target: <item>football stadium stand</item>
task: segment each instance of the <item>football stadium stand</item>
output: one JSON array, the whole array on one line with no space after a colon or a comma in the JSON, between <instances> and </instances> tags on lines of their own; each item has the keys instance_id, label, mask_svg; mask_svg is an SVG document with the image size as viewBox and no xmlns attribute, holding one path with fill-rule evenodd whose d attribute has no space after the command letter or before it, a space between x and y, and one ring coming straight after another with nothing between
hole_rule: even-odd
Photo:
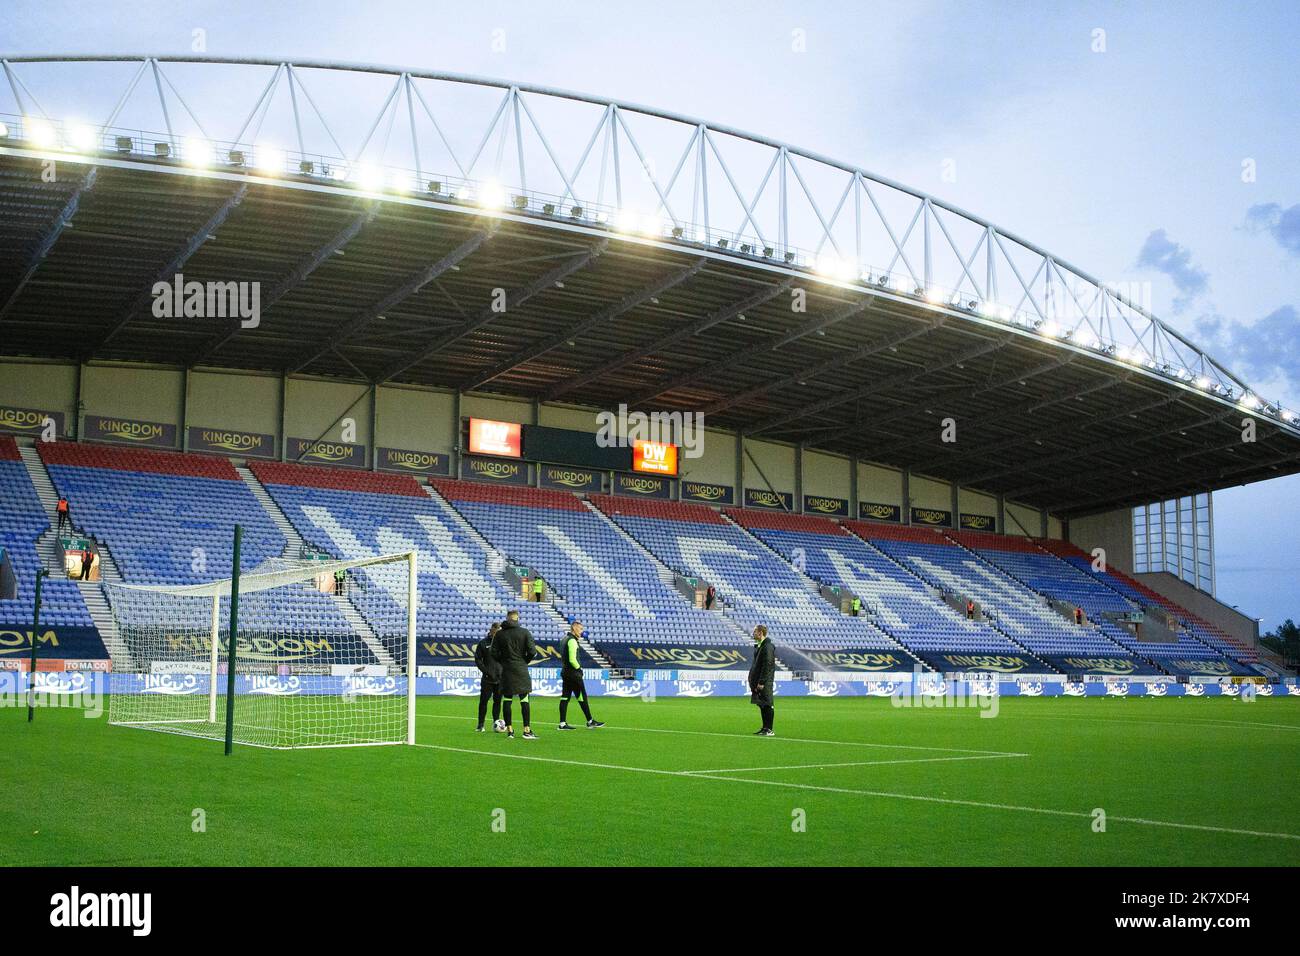
<instances>
[{"instance_id":1,"label":"football stadium stand","mask_svg":"<svg viewBox=\"0 0 1300 956\"><path fill-rule=\"evenodd\" d=\"M846 616L820 596L817 583L788 564L787 556L770 548L713 509L699 505L644 501L613 496L592 496L593 503L627 533L671 569L697 577L713 587L729 608L729 614L746 634L759 624L766 624L778 649L791 664L825 671L832 660L857 660L864 669L910 670L916 663L891 637L864 617Z\"/></svg>"},{"instance_id":2,"label":"football stadium stand","mask_svg":"<svg viewBox=\"0 0 1300 956\"><path fill-rule=\"evenodd\" d=\"M474 645L509 608L520 608L522 620L545 650L539 662L555 658L564 623L547 605L522 603L501 577L504 564L443 501L430 495L411 477L283 463L251 463L250 469L310 547L335 558L352 559L415 550L418 555L417 663L421 665L472 665ZM405 635L405 571L367 568L354 572L348 595L389 650Z\"/></svg>"},{"instance_id":3,"label":"football stadium stand","mask_svg":"<svg viewBox=\"0 0 1300 956\"><path fill-rule=\"evenodd\" d=\"M0 630L25 635L33 621L36 571L43 565L36 542L50 529L49 519L42 507L14 439L8 436L0 436L0 549L8 558L16 579L17 597L0 601ZM41 656L100 660L108 658L77 585L72 581L53 575L42 583L41 629L53 628L57 639L41 644ZM0 659L20 655L30 649L24 640L3 641L0 645Z\"/></svg>"},{"instance_id":4,"label":"football stadium stand","mask_svg":"<svg viewBox=\"0 0 1300 956\"><path fill-rule=\"evenodd\" d=\"M499 487L452 480L434 480L437 489L469 523L512 560L536 569L557 598L557 606L566 618L583 620L591 640L618 666L642 666L662 660L655 647L670 646L674 652L707 660L720 659L703 648L719 646L738 649L729 659L741 668L749 639L720 613L694 607L672 584L672 573L572 493L528 488Z\"/></svg>"},{"instance_id":5,"label":"football stadium stand","mask_svg":"<svg viewBox=\"0 0 1300 956\"><path fill-rule=\"evenodd\" d=\"M891 526L860 522L846 522L852 532L963 608L968 601L976 604L976 614L1024 650L1062 670L1067 668L1066 658L1090 657L1131 659L1130 672L1151 669L1140 665L1132 653L1093 623L1076 624L1050 603L1047 596L1039 593L1001 567L932 528ZM997 536L1009 549L1022 547L1012 539ZM1006 554L1020 554L1024 552L1007 550Z\"/></svg>"},{"instance_id":6,"label":"football stadium stand","mask_svg":"<svg viewBox=\"0 0 1300 956\"><path fill-rule=\"evenodd\" d=\"M543 651L538 664L554 660L566 621L581 619L587 625L584 664L623 667L745 667L752 627L767 623L785 664L800 670L908 670L920 663L940 670L989 669L1213 675L1250 673L1256 652L1140 582L1114 569L1095 570L1091 555L1064 541L867 522L653 500L436 479L427 488L408 476L276 462L252 462L243 474L223 457L61 442L36 444L57 494L70 500L72 529L95 540L127 583L158 585L200 583L229 576L232 527L244 526L242 567L247 571L280 559L360 558L415 549L418 554L419 665L471 665L474 644L508 608L518 608ZM352 570L344 597L304 584L276 592L274 601L250 607L250 625L286 620L326 639L314 662L330 661L329 638L363 630L377 661L394 652L405 638L405 570L394 567ZM38 543L51 524L13 438L0 437L0 543L18 581L18 598L0 601L0 630L30 625L35 571L42 561ZM94 659L108 656L78 585L57 575L45 582L42 623L60 632L45 656ZM716 588L715 609L698 608L677 586L677 574ZM521 594L540 575L546 600L532 603ZM844 613L839 592L861 599L860 614ZM136 614L166 615L162 603ZM21 640L0 649L17 655Z\"/></svg>"},{"instance_id":7,"label":"football stadium stand","mask_svg":"<svg viewBox=\"0 0 1300 956\"><path fill-rule=\"evenodd\" d=\"M249 572L285 555L287 541L227 459L193 454L61 443L38 443L37 448L58 493L69 501L72 527L108 549L126 584L173 585L205 583L231 576L233 527L243 526L241 570ZM350 624L331 596L305 584L264 592L265 599L246 602L240 621L249 628L284 629L283 621L293 621L291 630L325 639L313 645L312 662L326 663L335 656L328 640L350 634ZM132 602L133 626L163 626L177 610L173 602L141 598ZM282 659L277 650L260 648L269 660ZM300 660L300 654L286 650L285 659ZM186 626L203 627L197 618ZM229 602L222 601L224 620Z\"/></svg>"},{"instance_id":8,"label":"football stadium stand","mask_svg":"<svg viewBox=\"0 0 1300 956\"><path fill-rule=\"evenodd\" d=\"M969 620L942 600L933 589L872 546L855 537L829 519L736 508L726 513L784 558L792 559L797 555L806 565L807 573L818 582L841 586L860 599L871 623L912 652L928 659L944 653L965 654L1025 655L1025 649L984 621Z\"/></svg>"},{"instance_id":9,"label":"football stadium stand","mask_svg":"<svg viewBox=\"0 0 1300 956\"><path fill-rule=\"evenodd\" d=\"M1124 597L1137 609L1159 608L1165 612L1194 640L1233 661L1244 664L1255 664L1258 660L1258 652L1228 635L1218 628L1128 575L1111 567L1099 572L1093 569L1093 556L1069 542L1051 539L1039 539L1035 542L1041 549L1055 555L1084 574Z\"/></svg>"}]
</instances>

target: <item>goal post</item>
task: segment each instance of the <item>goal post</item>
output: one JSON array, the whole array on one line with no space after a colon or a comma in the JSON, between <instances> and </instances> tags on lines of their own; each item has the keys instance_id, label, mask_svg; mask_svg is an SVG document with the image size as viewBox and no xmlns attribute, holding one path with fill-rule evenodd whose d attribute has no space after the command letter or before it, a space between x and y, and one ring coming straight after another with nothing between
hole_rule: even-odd
<instances>
[{"instance_id":1,"label":"goal post","mask_svg":"<svg viewBox=\"0 0 1300 956\"><path fill-rule=\"evenodd\" d=\"M225 739L228 707L232 742L274 748L414 744L418 591L418 556L412 551L348 560L310 561L271 560L237 577L190 585L108 585L106 590L115 623L136 670L114 675L109 706L110 724L215 739Z\"/></svg>"}]
</instances>

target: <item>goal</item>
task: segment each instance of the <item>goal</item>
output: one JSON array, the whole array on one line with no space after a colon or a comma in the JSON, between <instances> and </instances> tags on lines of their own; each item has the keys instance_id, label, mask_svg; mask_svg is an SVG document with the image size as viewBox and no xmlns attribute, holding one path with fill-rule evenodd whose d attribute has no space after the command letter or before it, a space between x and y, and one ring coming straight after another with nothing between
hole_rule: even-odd
<instances>
[{"instance_id":1,"label":"goal","mask_svg":"<svg viewBox=\"0 0 1300 956\"><path fill-rule=\"evenodd\" d=\"M229 716L232 742L268 748L332 747L414 743L415 627L418 606L416 553L410 552L354 560L293 562L276 558L236 577L233 681L230 655L232 578L189 586L110 585L106 589L117 630L132 661L114 676L109 706L109 724L225 740Z\"/></svg>"}]
</instances>

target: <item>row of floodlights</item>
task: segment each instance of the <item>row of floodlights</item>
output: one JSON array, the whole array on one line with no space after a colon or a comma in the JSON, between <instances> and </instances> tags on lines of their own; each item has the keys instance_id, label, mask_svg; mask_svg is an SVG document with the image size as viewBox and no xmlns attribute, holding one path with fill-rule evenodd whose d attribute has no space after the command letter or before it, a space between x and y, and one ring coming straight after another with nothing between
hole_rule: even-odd
<instances>
[{"instance_id":1,"label":"row of floodlights","mask_svg":"<svg viewBox=\"0 0 1300 956\"><path fill-rule=\"evenodd\" d=\"M847 282L857 282L922 299L931 306L955 308L1006 322L1016 321L1017 313L1007 306L917 284L911 277L882 272L874 275L835 255L822 255L814 262L813 271L827 278ZM1194 378L1188 369L1155 362L1140 349L1102 343L1095 335L1083 340L1074 339L1074 330L1040 318L1032 323L1033 329L1046 338L1069 340L1122 361L1155 371L1224 398L1234 399L1235 389L1202 376ZM363 163L332 166L303 159L298 163L298 174L351 183L371 192L411 192L412 176ZM24 138L35 147L85 153L104 151L103 129L76 123L59 127L45 119L23 117ZM624 235L661 236L667 234L678 241L692 241L680 224L669 227L663 219L625 208L612 214L600 211L589 218ZM249 168L270 174L285 174L287 159L286 152L270 144L255 144L251 159L245 149L226 149L223 162L233 168ZM529 211L530 201L526 195L509 195L499 182L489 180L475 191L471 186L465 198L488 210ZM207 168L222 162L215 143L188 137L180 142L179 161L192 168ZM1246 410L1275 416L1289 424L1300 424L1300 415L1246 392L1237 403ZM718 249L770 259L777 254L773 247L733 241L726 237L715 240ZM541 214L581 220L589 215L580 204L565 209L551 201L539 205ZM111 150L123 155L136 152L136 142L131 136L115 135ZM438 180L424 184L430 194L440 198L457 199L455 192ZM153 156L165 160L175 159L170 141L152 142ZM11 130L0 121L0 141L9 138ZM788 250L782 255L787 265L795 263L796 253Z\"/></svg>"}]
</instances>

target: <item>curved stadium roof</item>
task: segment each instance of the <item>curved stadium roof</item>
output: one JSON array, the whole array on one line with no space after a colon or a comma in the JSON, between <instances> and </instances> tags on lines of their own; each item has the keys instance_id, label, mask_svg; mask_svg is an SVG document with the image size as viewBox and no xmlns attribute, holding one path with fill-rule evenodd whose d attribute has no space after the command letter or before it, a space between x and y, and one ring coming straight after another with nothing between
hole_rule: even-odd
<instances>
[{"instance_id":1,"label":"curved stadium roof","mask_svg":"<svg viewBox=\"0 0 1300 956\"><path fill-rule=\"evenodd\" d=\"M1244 382L1127 296L1029 242L940 200L868 172L769 139L644 107L488 79L346 64L158 56L0 57L0 355L254 369L445 387L555 401L704 412L711 425L852 455L994 492L1070 517L1300 471L1300 426L1294 414L1255 395ZM153 317L151 288L180 272L188 280L261 282L261 326ZM938 420L957 417L960 443L942 444ZM1241 419L1257 420L1257 442L1241 442ZM493 310L495 289L506 289L506 312Z\"/></svg>"}]
</instances>

